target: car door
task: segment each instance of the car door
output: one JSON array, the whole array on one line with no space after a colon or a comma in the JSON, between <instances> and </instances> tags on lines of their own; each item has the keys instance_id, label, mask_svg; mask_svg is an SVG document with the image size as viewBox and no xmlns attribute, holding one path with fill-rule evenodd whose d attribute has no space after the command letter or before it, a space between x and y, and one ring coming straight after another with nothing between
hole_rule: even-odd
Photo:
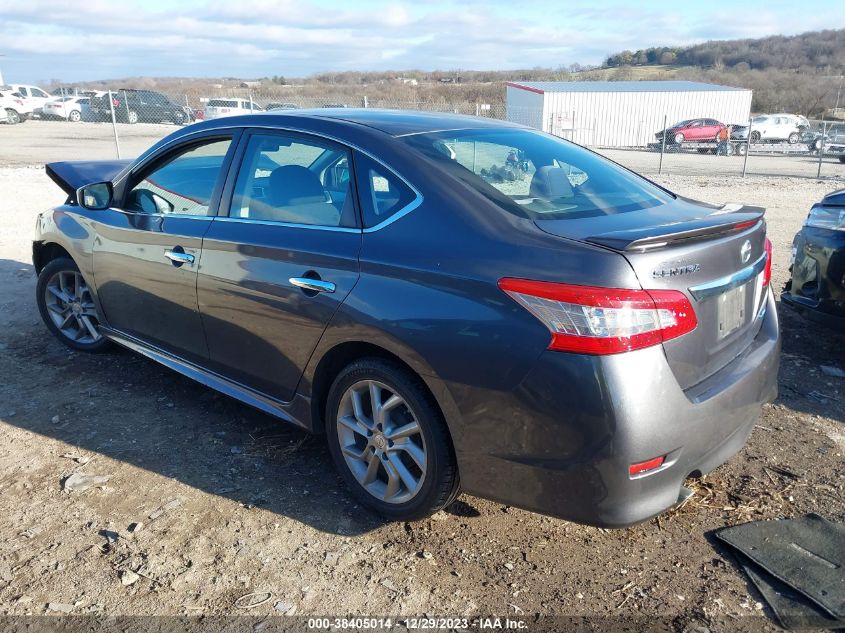
<instances>
[{"instance_id":1,"label":"car door","mask_svg":"<svg viewBox=\"0 0 845 633\"><path fill-rule=\"evenodd\" d=\"M203 238L216 212L227 169L233 155L236 136L234 132L216 132L192 139L147 161L132 172L116 189L122 189L117 206L99 214L95 227L97 234L93 253L94 275L100 305L109 327L187 360L205 363L208 353L196 299L197 273Z\"/></svg>"},{"instance_id":2,"label":"car door","mask_svg":"<svg viewBox=\"0 0 845 633\"><path fill-rule=\"evenodd\" d=\"M711 119L704 119L704 128L702 134L704 140L718 140L718 135L721 130L721 126L718 121Z\"/></svg>"},{"instance_id":3,"label":"car door","mask_svg":"<svg viewBox=\"0 0 845 633\"><path fill-rule=\"evenodd\" d=\"M279 400L290 401L304 369L329 320L359 279L358 259L362 237L353 189L350 185L350 149L320 137L280 131L254 130L243 138L236 162L240 170L229 175L219 216L213 220L204 241L198 281L198 300L208 342L211 369L222 375Z\"/></svg>"},{"instance_id":4,"label":"car door","mask_svg":"<svg viewBox=\"0 0 845 633\"><path fill-rule=\"evenodd\" d=\"M700 120L692 120L689 124L688 128L684 133L686 140L693 141L697 141L701 139L702 121Z\"/></svg>"}]
</instances>

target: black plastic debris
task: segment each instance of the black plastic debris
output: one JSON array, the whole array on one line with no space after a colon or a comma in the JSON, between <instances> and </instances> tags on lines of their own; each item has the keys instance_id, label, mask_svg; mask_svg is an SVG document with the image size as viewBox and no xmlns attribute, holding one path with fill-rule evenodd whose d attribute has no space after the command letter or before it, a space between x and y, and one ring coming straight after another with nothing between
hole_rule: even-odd
<instances>
[{"instance_id":1,"label":"black plastic debris","mask_svg":"<svg viewBox=\"0 0 845 633\"><path fill-rule=\"evenodd\" d=\"M845 628L845 525L831 522L815 514L794 519L754 522L720 530L715 536L733 549L739 562L769 604L783 626L789 629L818 628Z\"/></svg>"}]
</instances>

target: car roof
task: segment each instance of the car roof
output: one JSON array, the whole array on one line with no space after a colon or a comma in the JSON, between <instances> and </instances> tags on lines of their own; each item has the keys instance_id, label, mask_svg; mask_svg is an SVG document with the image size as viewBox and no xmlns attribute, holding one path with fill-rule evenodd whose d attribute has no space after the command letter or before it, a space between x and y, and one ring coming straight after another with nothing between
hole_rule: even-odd
<instances>
[{"instance_id":1,"label":"car roof","mask_svg":"<svg viewBox=\"0 0 845 633\"><path fill-rule=\"evenodd\" d=\"M370 108L321 108L312 110L302 109L291 111L272 111L257 113L253 116L265 118L278 118L280 126L293 118L320 119L329 119L343 123L363 125L394 136L401 136L429 132L465 129L514 127L519 129L524 126L502 120L447 113L394 110Z\"/></svg>"}]
</instances>

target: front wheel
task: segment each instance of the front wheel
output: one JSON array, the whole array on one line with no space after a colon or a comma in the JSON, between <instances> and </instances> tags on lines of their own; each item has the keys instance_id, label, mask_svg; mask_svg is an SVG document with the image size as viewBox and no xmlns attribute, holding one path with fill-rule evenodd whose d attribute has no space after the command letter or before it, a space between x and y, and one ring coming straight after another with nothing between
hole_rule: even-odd
<instances>
[{"instance_id":1,"label":"front wheel","mask_svg":"<svg viewBox=\"0 0 845 633\"><path fill-rule=\"evenodd\" d=\"M110 342L99 332L99 320L91 292L75 263L69 258L59 258L53 260L46 265L39 275L36 290L36 300L42 318L47 327L62 343L80 351L97 352L106 348Z\"/></svg>"},{"instance_id":2,"label":"front wheel","mask_svg":"<svg viewBox=\"0 0 845 633\"><path fill-rule=\"evenodd\" d=\"M459 492L459 481L457 467L449 433L438 407L420 379L407 369L395 363L377 358L369 358L355 362L344 369L333 383L328 396L326 412L326 429L329 447L336 468L355 498L365 506L392 520L416 520L430 515L450 504Z\"/></svg>"},{"instance_id":3,"label":"front wheel","mask_svg":"<svg viewBox=\"0 0 845 633\"><path fill-rule=\"evenodd\" d=\"M676 133L674 136L674 140L675 144L680 144L684 142L685 138L683 134L681 133Z\"/></svg>"},{"instance_id":4,"label":"front wheel","mask_svg":"<svg viewBox=\"0 0 845 633\"><path fill-rule=\"evenodd\" d=\"M10 124L17 124L21 122L21 118L19 114L16 110L9 108L6 109L7 121Z\"/></svg>"}]
</instances>

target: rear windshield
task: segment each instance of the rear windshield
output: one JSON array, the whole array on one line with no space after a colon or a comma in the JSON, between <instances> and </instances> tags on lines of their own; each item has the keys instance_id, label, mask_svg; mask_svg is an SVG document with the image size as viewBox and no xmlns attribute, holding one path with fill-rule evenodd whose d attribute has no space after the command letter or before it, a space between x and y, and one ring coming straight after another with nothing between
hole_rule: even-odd
<instances>
[{"instance_id":1,"label":"rear windshield","mask_svg":"<svg viewBox=\"0 0 845 633\"><path fill-rule=\"evenodd\" d=\"M556 137L530 130L519 129L481 130L476 129L408 135L403 140L439 164L453 176L471 187L508 212L536 220L574 219L622 213L659 206L673 199L671 195L650 182L579 146Z\"/></svg>"},{"instance_id":2,"label":"rear windshield","mask_svg":"<svg viewBox=\"0 0 845 633\"><path fill-rule=\"evenodd\" d=\"M238 101L234 100L212 99L208 101L207 105L211 107L226 107L235 108L239 107Z\"/></svg>"}]
</instances>

